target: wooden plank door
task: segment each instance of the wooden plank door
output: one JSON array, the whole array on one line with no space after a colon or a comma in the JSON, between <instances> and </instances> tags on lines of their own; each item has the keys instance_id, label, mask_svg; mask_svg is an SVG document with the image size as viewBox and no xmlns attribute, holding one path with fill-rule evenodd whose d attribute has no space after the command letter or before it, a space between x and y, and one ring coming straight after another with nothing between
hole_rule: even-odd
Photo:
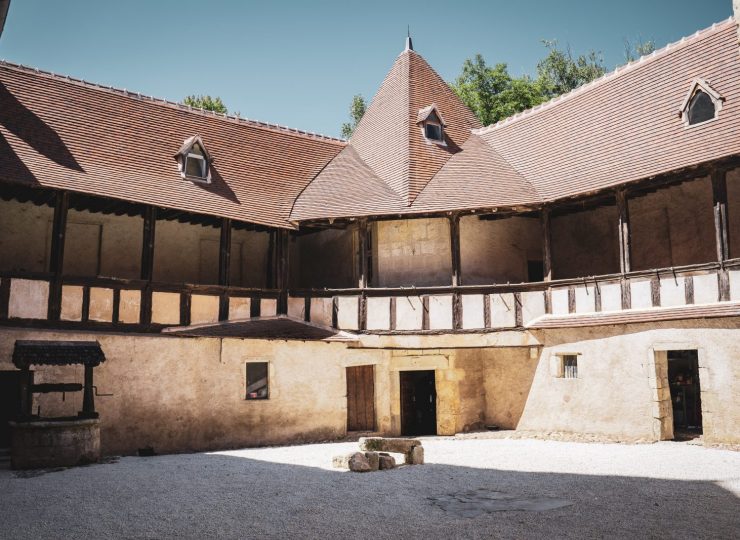
<instances>
[{"instance_id":1,"label":"wooden plank door","mask_svg":"<svg viewBox=\"0 0 740 540\"><path fill-rule=\"evenodd\" d=\"M347 431L375 431L374 382L374 366L370 365L346 367L347 391Z\"/></svg>"}]
</instances>

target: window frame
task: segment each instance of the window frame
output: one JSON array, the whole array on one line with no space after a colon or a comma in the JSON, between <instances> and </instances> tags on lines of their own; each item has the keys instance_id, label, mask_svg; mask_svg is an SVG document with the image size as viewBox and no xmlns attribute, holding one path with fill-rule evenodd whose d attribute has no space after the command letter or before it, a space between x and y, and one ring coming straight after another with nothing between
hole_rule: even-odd
<instances>
[{"instance_id":1,"label":"window frame","mask_svg":"<svg viewBox=\"0 0 740 540\"><path fill-rule=\"evenodd\" d=\"M184 173L185 179L199 182L210 183L210 169L208 161L206 157L200 154L189 152L184 155L185 160L183 170L184 168ZM187 173L187 161L190 159L196 159L202 163L201 168L205 170L205 175L198 176L194 176Z\"/></svg>"},{"instance_id":2,"label":"window frame","mask_svg":"<svg viewBox=\"0 0 740 540\"><path fill-rule=\"evenodd\" d=\"M203 184L210 184L212 179L211 173L212 159L209 153L198 134L186 140L180 150L175 156L182 179ZM205 174L198 176L188 174L188 160L199 160L201 169Z\"/></svg>"},{"instance_id":3,"label":"window frame","mask_svg":"<svg viewBox=\"0 0 740 540\"><path fill-rule=\"evenodd\" d=\"M253 361L249 361L245 362L245 386L244 401L262 401L269 400L271 395L270 386L270 362L263 360L257 360ZM256 365L259 364L263 364L265 371L265 384L266 388L265 395L260 397L256 396L254 397L250 397L249 386L250 388L249 369L249 365Z\"/></svg>"},{"instance_id":4,"label":"window frame","mask_svg":"<svg viewBox=\"0 0 740 540\"><path fill-rule=\"evenodd\" d=\"M578 379L578 354L561 354L560 357L562 365L562 372L561 378L566 379Z\"/></svg>"},{"instance_id":5,"label":"window frame","mask_svg":"<svg viewBox=\"0 0 740 540\"><path fill-rule=\"evenodd\" d=\"M707 81L697 78L692 83L679 111L679 115L683 122L685 128L691 128L705 125L719 119L720 113L724 100L722 96L711 87ZM699 92L706 94L712 102L714 106L714 116L709 119L694 123L690 123L690 116L689 111L692 103Z\"/></svg>"}]
</instances>

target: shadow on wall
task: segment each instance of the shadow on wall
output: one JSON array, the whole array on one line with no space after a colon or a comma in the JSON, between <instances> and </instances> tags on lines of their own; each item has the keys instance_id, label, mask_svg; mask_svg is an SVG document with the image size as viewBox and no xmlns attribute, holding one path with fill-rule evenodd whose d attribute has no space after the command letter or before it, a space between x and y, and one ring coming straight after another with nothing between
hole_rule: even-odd
<instances>
[{"instance_id":1,"label":"shadow on wall","mask_svg":"<svg viewBox=\"0 0 740 540\"><path fill-rule=\"evenodd\" d=\"M737 497L714 482L485 469L433 464L360 474L214 454L194 454L143 458L123 458L116 463L85 467L26 478L13 478L12 471L0 471L4 497L0 498L0 517L5 535L10 538L69 537L111 537L202 538L215 536L233 538L539 538L664 537L730 538L737 534ZM570 505L543 511L491 511L491 501L509 497L522 501L535 500L564 501ZM54 504L39 504L39 493Z\"/></svg>"},{"instance_id":2,"label":"shadow on wall","mask_svg":"<svg viewBox=\"0 0 740 540\"><path fill-rule=\"evenodd\" d=\"M63 167L81 172L84 171L59 135L39 117L27 108L8 90L4 84L0 83L0 124L14 135L22 140L39 153ZM5 138L0 135L0 170L14 181L32 182L36 180L20 159L13 151Z\"/></svg>"}]
</instances>

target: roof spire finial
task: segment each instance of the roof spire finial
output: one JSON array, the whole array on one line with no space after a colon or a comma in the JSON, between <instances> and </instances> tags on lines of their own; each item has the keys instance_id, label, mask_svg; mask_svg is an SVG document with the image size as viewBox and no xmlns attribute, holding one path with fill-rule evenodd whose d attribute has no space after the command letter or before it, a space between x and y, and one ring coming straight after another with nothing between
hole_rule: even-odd
<instances>
[{"instance_id":1,"label":"roof spire finial","mask_svg":"<svg viewBox=\"0 0 740 540\"><path fill-rule=\"evenodd\" d=\"M410 35L410 27L411 26L407 25L407 31L406 46L405 51L411 51L415 50L413 48L412 39Z\"/></svg>"}]
</instances>

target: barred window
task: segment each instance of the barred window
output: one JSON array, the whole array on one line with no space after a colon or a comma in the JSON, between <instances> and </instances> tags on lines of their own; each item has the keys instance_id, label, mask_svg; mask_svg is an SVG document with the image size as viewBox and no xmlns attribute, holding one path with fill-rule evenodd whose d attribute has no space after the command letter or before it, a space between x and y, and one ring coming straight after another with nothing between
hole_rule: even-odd
<instances>
[{"instance_id":1,"label":"barred window","mask_svg":"<svg viewBox=\"0 0 740 540\"><path fill-rule=\"evenodd\" d=\"M578 378L578 359L577 355L562 355L563 369L563 378L571 378L573 379Z\"/></svg>"},{"instance_id":2,"label":"barred window","mask_svg":"<svg viewBox=\"0 0 740 540\"><path fill-rule=\"evenodd\" d=\"M246 364L246 400L268 399L269 395L268 374L268 362L250 362Z\"/></svg>"}]
</instances>

